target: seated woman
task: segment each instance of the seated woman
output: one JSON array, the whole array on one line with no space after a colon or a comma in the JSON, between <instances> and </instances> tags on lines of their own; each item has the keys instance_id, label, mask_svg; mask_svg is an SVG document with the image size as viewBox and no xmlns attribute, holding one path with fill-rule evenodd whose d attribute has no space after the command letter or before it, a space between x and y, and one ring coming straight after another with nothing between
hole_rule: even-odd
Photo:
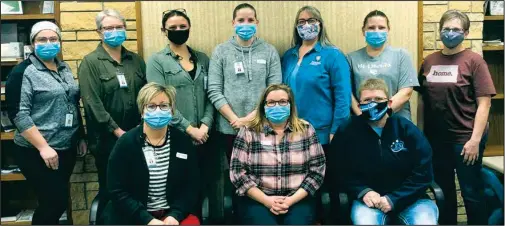
<instances>
[{"instance_id":1,"label":"seated woman","mask_svg":"<svg viewBox=\"0 0 505 226\"><path fill-rule=\"evenodd\" d=\"M175 89L170 86L165 86L154 83L148 83L139 92L137 103L143 120L142 124L127 132L119 138L110 156L107 171L107 182L111 200L104 210L104 219L106 224L168 225L191 224L199 224L198 218L190 214L195 212L194 208L197 204L199 180L197 160L191 138L178 130L167 127L172 118L172 114L175 104Z\"/></svg>"},{"instance_id":2,"label":"seated woman","mask_svg":"<svg viewBox=\"0 0 505 226\"><path fill-rule=\"evenodd\" d=\"M291 90L288 86L275 84L268 87L262 95L257 107L258 113L247 126L241 128L235 141L232 153L230 167L230 178L235 187L239 197L238 208L238 215L243 224L260 224L264 225L281 224L289 225L294 224L313 224L315 219L315 200L314 195L323 183L325 168L325 156L314 129L309 123L298 118L294 99Z\"/></svg>"}]
</instances>

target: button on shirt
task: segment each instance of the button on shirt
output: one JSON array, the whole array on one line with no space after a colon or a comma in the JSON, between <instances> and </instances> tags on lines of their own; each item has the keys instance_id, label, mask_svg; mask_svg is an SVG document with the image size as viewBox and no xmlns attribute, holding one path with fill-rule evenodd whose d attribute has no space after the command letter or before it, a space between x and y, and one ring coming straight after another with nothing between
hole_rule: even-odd
<instances>
[{"instance_id":1,"label":"button on shirt","mask_svg":"<svg viewBox=\"0 0 505 226\"><path fill-rule=\"evenodd\" d=\"M291 127L287 126L284 132L284 136L278 144L276 141L276 132L268 125L264 125L263 132L259 133L251 129L244 127L240 130L235 140L231 161L230 172L231 180L237 189L237 194L243 196L251 187L257 187L267 195L274 195L285 196L294 194L300 187L312 195L319 189L323 182L325 171L325 156L314 129L309 123L304 124L306 131L301 134L294 134Z\"/></svg>"}]
</instances>

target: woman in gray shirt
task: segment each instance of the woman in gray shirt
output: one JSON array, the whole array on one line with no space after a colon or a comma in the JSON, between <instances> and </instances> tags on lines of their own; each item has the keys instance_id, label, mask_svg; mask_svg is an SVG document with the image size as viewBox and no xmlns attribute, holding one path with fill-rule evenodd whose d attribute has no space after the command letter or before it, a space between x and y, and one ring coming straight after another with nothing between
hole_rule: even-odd
<instances>
[{"instance_id":1,"label":"woman in gray shirt","mask_svg":"<svg viewBox=\"0 0 505 226\"><path fill-rule=\"evenodd\" d=\"M31 29L30 40L34 49L34 54L15 67L9 75L6 86L6 97L9 118L16 127L14 141L15 145L14 158L25 178L34 186L38 199L38 206L33 216L32 225L42 225L58 224L61 216L67 208L69 195L69 180L75 164L77 151L81 155L86 154L86 143L80 139L84 134L79 106L79 89L70 68L67 64L56 57L60 50L61 31L54 23L47 21L42 21L35 24Z\"/></svg>"},{"instance_id":2,"label":"woman in gray shirt","mask_svg":"<svg viewBox=\"0 0 505 226\"><path fill-rule=\"evenodd\" d=\"M394 112L410 120L411 116L409 100L413 91L413 87L419 86L416 70L413 65L410 57L406 50L389 46L386 42L390 31L389 20L385 14L378 10L374 10L367 15L364 20L362 30L367 46L348 54L348 60L351 67L351 71L353 86L352 110L356 115L360 115L361 111L356 100L359 99L357 91L361 83L369 78L379 78L384 80L388 86L389 94L392 101L392 108Z\"/></svg>"}]
</instances>

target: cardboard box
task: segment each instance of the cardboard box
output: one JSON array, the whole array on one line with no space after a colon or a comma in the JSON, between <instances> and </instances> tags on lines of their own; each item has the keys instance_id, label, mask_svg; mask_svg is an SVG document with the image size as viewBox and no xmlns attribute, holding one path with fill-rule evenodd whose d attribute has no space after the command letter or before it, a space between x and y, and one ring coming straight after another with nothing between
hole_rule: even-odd
<instances>
[{"instance_id":1,"label":"cardboard box","mask_svg":"<svg viewBox=\"0 0 505 226\"><path fill-rule=\"evenodd\" d=\"M24 45L22 42L12 42L5 44L1 44L1 57L4 58L21 58L23 57Z\"/></svg>"}]
</instances>

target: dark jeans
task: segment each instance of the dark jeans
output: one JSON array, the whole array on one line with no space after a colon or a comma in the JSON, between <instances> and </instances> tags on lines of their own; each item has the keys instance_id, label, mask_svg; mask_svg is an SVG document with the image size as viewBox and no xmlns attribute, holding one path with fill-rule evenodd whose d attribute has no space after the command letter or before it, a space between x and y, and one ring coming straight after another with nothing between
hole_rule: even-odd
<instances>
[{"instance_id":1,"label":"dark jeans","mask_svg":"<svg viewBox=\"0 0 505 226\"><path fill-rule=\"evenodd\" d=\"M107 170L107 165L109 157L116 143L117 139L111 136L109 139L104 139L100 145L98 150L97 150L92 153L95 158L95 165L97 169L98 173L99 191L100 196L99 197L99 204L97 210L97 224L103 224L102 212L109 201L110 197L107 190L107 182L106 178Z\"/></svg>"},{"instance_id":2,"label":"dark jeans","mask_svg":"<svg viewBox=\"0 0 505 226\"><path fill-rule=\"evenodd\" d=\"M276 224L285 225L311 225L315 223L315 207L314 198L309 196L297 203L291 206L286 214L280 215L275 215L266 207L262 204L246 196L238 197L239 201L239 213L240 223L246 225L278 225Z\"/></svg>"},{"instance_id":3,"label":"dark jeans","mask_svg":"<svg viewBox=\"0 0 505 226\"><path fill-rule=\"evenodd\" d=\"M55 170L48 168L40 155L37 149L23 147L16 145L16 150L14 156L15 160L26 179L34 188L38 201L38 206L33 214L32 225L50 225L59 224L59 219L67 208L69 204L69 180L76 162L76 146L68 150L57 151L59 160L59 168Z\"/></svg>"},{"instance_id":4,"label":"dark jeans","mask_svg":"<svg viewBox=\"0 0 505 226\"><path fill-rule=\"evenodd\" d=\"M439 223L444 224L453 225L457 224L457 200L455 182L455 176L454 169L456 169L462 195L465 205L466 212L469 226L478 224L482 225L487 224L487 213L484 192L484 183L481 175L482 163L482 159L487 139L487 133L486 131L481 140L479 147L479 159L472 165L466 165L463 161L463 156L461 154L464 144L456 144L437 142L431 142L433 153L433 159L434 175L436 183L441 187L445 197L445 207L442 215L440 215Z\"/></svg>"}]
</instances>

